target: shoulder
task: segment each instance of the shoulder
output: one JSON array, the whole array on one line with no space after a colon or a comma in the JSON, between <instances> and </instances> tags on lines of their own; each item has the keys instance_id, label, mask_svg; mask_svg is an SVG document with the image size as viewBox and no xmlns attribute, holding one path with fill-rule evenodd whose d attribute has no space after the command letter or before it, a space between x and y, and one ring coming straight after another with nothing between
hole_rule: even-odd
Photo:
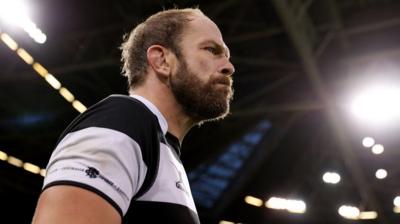
<instances>
[{"instance_id":1,"label":"shoulder","mask_svg":"<svg viewBox=\"0 0 400 224\"><path fill-rule=\"evenodd\" d=\"M145 105L139 101L131 97L123 95L111 95L92 106L86 111L80 115L69 125L60 138L61 139L69 133L92 127L98 127L110 129L123 133L133 139L141 145L146 144L145 142L153 138L156 133L157 135L159 128L157 118Z\"/></svg>"},{"instance_id":2,"label":"shoulder","mask_svg":"<svg viewBox=\"0 0 400 224\"><path fill-rule=\"evenodd\" d=\"M128 96L122 95L112 95L97 103L91 107L85 113L81 115L89 119L95 124L99 123L107 125L109 123L135 122L144 123L149 123L149 121L155 121L156 117L145 105L138 100Z\"/></svg>"}]
</instances>

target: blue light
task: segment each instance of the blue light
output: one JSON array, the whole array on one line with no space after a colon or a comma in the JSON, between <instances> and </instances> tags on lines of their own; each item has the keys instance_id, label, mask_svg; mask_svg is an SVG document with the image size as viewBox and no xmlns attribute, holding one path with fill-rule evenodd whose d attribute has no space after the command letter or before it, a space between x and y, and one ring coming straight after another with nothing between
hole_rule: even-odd
<instances>
[{"instance_id":1,"label":"blue light","mask_svg":"<svg viewBox=\"0 0 400 224\"><path fill-rule=\"evenodd\" d=\"M7 125L18 126L32 126L49 120L50 116L49 115L39 114L25 114L6 120L3 122Z\"/></svg>"},{"instance_id":2,"label":"blue light","mask_svg":"<svg viewBox=\"0 0 400 224\"><path fill-rule=\"evenodd\" d=\"M189 179L190 181L194 199L197 204L205 208L211 208L216 203L223 193L229 186L231 182L238 174L240 170L247 161L250 156L264 137L267 130L269 130L271 126L271 122L263 120L250 132L244 135L243 137L229 145L223 153L211 163L206 164L202 164L196 169L188 173Z\"/></svg>"}]
</instances>

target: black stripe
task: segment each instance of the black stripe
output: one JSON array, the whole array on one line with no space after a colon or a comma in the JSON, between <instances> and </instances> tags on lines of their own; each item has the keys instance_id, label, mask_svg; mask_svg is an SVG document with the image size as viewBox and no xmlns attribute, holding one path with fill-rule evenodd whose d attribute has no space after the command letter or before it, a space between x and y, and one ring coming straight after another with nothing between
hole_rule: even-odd
<instances>
[{"instance_id":1,"label":"black stripe","mask_svg":"<svg viewBox=\"0 0 400 224\"><path fill-rule=\"evenodd\" d=\"M154 158L159 158L154 153L158 154L158 150L151 150L159 148L160 132L162 136L162 131L157 118L145 105L138 100L128 96L120 95L111 95L92 106L86 111L73 120L63 133L59 139L59 143L68 133L91 127L98 127L112 129L124 133L138 143L142 151L143 160L149 168L153 162Z\"/></svg>"},{"instance_id":2,"label":"black stripe","mask_svg":"<svg viewBox=\"0 0 400 224\"><path fill-rule=\"evenodd\" d=\"M124 218L123 223L162 223L185 224L199 224L200 222L197 214L189 208L185 206L179 204L162 202L148 201L132 201L130 208Z\"/></svg>"},{"instance_id":3,"label":"black stripe","mask_svg":"<svg viewBox=\"0 0 400 224\"><path fill-rule=\"evenodd\" d=\"M133 199L137 198L144 194L153 184L158 170L160 143L161 139L163 139L163 134L156 115L155 115L141 102L135 98L123 95L112 95L90 107L83 113L73 120L63 133L59 139L59 143L68 133L91 127L99 127L111 129L121 132L127 135L139 144L142 154L142 158L147 167L147 172L143 184Z\"/></svg>"},{"instance_id":4,"label":"black stripe","mask_svg":"<svg viewBox=\"0 0 400 224\"><path fill-rule=\"evenodd\" d=\"M62 180L64 181L55 181L48 184L43 188L42 192L48 188L55 186L63 185L74 186L85 189L97 194L98 195L103 198L115 208L122 218L123 217L123 213L121 208L119 207L117 203L105 194L97 189L89 185L78 182L66 180Z\"/></svg>"}]
</instances>

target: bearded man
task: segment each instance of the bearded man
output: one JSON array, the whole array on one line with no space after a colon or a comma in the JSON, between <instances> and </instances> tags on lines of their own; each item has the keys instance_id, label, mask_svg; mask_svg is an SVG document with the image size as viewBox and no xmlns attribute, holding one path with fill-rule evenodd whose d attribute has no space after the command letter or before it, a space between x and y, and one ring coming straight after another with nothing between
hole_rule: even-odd
<instances>
[{"instance_id":1,"label":"bearded man","mask_svg":"<svg viewBox=\"0 0 400 224\"><path fill-rule=\"evenodd\" d=\"M156 13L135 28L126 37L121 47L122 51L123 73L128 78L129 96L121 95L111 95L91 107L72 122L61 135L57 145L48 163L46 176L33 219L34 224L54 223L95 224L109 223L200 223L184 168L179 158L182 140L192 127L203 122L224 118L229 112L229 106L233 94L231 77L234 72L234 68L229 59L230 53L216 24L199 10L200 9L172 9Z\"/></svg>"}]
</instances>

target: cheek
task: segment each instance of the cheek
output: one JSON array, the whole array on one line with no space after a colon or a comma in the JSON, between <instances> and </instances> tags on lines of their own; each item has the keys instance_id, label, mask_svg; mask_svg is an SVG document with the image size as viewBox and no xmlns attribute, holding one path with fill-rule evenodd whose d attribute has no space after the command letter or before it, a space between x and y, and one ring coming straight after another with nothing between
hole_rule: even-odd
<instances>
[{"instance_id":1,"label":"cheek","mask_svg":"<svg viewBox=\"0 0 400 224\"><path fill-rule=\"evenodd\" d=\"M201 68L204 70L208 70L210 66L208 62L206 61L208 60L199 60L200 69Z\"/></svg>"},{"instance_id":2,"label":"cheek","mask_svg":"<svg viewBox=\"0 0 400 224\"><path fill-rule=\"evenodd\" d=\"M200 70L199 71L203 74L201 75L206 75L208 76L212 74L213 72L214 74L213 70L213 66L212 62L208 61L210 60L201 59L200 61L199 59L199 68Z\"/></svg>"}]
</instances>

